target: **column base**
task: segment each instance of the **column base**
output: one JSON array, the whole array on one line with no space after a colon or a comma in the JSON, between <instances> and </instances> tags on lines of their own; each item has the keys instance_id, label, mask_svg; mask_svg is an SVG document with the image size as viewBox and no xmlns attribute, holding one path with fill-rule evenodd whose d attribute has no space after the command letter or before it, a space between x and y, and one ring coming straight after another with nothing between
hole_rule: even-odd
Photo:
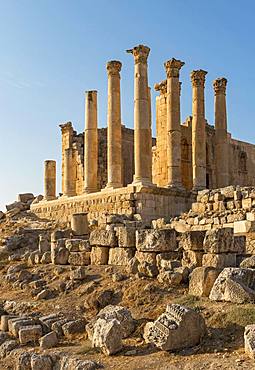
<instances>
[{"instance_id":1,"label":"column base","mask_svg":"<svg viewBox=\"0 0 255 370\"><path fill-rule=\"evenodd\" d=\"M123 186L122 184L114 183L106 183L108 184L104 187L106 188L101 189L101 191L106 190L111 190L119 188L122 188Z\"/></svg>"},{"instance_id":2,"label":"column base","mask_svg":"<svg viewBox=\"0 0 255 370\"><path fill-rule=\"evenodd\" d=\"M88 194L98 192L98 189L90 188L85 188L83 194Z\"/></svg>"},{"instance_id":3,"label":"column base","mask_svg":"<svg viewBox=\"0 0 255 370\"><path fill-rule=\"evenodd\" d=\"M136 186L152 187L156 187L157 185L152 183L150 179L146 178L134 178L132 183L131 184L131 185Z\"/></svg>"},{"instance_id":4,"label":"column base","mask_svg":"<svg viewBox=\"0 0 255 370\"><path fill-rule=\"evenodd\" d=\"M55 200L58 198L53 196L48 196L46 197L45 198L44 196L43 201L48 201Z\"/></svg>"},{"instance_id":5,"label":"column base","mask_svg":"<svg viewBox=\"0 0 255 370\"><path fill-rule=\"evenodd\" d=\"M185 191L187 189L181 184L168 184L167 183L166 188L170 189L177 190Z\"/></svg>"}]
</instances>

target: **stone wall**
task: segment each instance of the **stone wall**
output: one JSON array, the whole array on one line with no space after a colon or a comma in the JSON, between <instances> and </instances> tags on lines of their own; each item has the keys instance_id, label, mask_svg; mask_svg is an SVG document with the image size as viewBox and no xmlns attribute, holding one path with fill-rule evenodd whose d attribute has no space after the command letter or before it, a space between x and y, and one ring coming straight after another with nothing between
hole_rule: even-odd
<instances>
[{"instance_id":1,"label":"stone wall","mask_svg":"<svg viewBox=\"0 0 255 370\"><path fill-rule=\"evenodd\" d=\"M129 186L118 189L110 190L104 190L100 192L77 196L68 198L64 196L52 201L42 201L31 206L31 211L41 218L44 218L64 221L70 221L72 214L83 212L88 212L88 219L98 219L105 214L117 214L129 216L132 218L137 214L144 221L150 222L151 220L163 217L168 218L171 216L176 216L189 209L194 199L190 192L173 190L162 188L151 188Z\"/></svg>"}]
</instances>

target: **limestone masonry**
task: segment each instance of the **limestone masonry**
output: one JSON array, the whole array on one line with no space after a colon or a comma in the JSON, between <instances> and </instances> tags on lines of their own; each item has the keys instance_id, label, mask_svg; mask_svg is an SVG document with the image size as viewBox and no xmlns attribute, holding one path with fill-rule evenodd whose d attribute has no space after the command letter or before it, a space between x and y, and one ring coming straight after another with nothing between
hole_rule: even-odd
<instances>
[{"instance_id":1,"label":"limestone masonry","mask_svg":"<svg viewBox=\"0 0 255 370\"><path fill-rule=\"evenodd\" d=\"M233 139L227 129L226 91L227 85L227 78L216 78L213 83L215 99L215 114L214 127L206 121L204 91L207 72L203 70L191 71L192 95L192 114L182 124L180 118L180 107L181 85L179 78L184 62L173 58L165 62L166 79L154 85L159 94L156 98L156 138L152 138L151 99L150 87L148 85L148 60L150 48L142 44L126 51L134 56L134 130L124 127L121 116L121 90L120 85L122 62L113 60L107 63L108 85L108 105L107 128L98 128L97 111L97 91L86 91L85 96L85 126L84 133L77 134L70 121L60 125L62 136L62 195L56 197L56 162L52 160L45 161L44 174L44 199L31 206L32 211L42 217L70 222L72 214L79 212L88 212L88 219L97 219L103 214L121 214L149 221L162 217L176 216L188 210L194 201L199 190L225 187L229 185L255 186L255 145Z\"/></svg>"}]
</instances>

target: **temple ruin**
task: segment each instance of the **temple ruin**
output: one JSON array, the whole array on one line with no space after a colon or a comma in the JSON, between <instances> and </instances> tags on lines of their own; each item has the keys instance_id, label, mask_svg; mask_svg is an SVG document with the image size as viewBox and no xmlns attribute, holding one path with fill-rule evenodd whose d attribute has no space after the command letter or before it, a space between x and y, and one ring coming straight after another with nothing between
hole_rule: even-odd
<instances>
[{"instance_id":1,"label":"temple ruin","mask_svg":"<svg viewBox=\"0 0 255 370\"><path fill-rule=\"evenodd\" d=\"M73 213L88 212L89 219L98 218L103 214L121 214L150 221L155 218L174 216L189 209L199 190L224 187L230 185L255 186L255 145L233 139L227 129L226 91L227 78L218 78L214 80L213 85L215 100L215 116L214 127L206 121L204 92L207 71L201 70L191 71L192 95L192 114L182 124L180 120L180 107L181 85L179 77L184 62L173 58L165 62L166 80L155 84L155 90L160 93L156 98L156 138L152 138L151 97L150 88L148 84L148 57L151 49L143 44L126 51L134 56L134 130L125 127L122 123L121 113L120 84L122 63L118 61L109 61L106 66L108 77L108 103L107 128L98 128L97 111L97 91L87 91L85 95L85 128L84 133L77 134L70 121L60 125L62 136L62 195L56 196L56 162L52 160L45 161L44 174L44 199L30 208L40 217L69 221Z\"/></svg>"}]
</instances>

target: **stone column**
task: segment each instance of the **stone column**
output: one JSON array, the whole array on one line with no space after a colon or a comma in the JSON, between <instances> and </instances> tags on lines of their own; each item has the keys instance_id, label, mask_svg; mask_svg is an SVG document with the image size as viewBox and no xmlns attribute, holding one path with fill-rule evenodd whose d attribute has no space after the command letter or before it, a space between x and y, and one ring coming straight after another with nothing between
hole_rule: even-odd
<instances>
[{"instance_id":1,"label":"stone column","mask_svg":"<svg viewBox=\"0 0 255 370\"><path fill-rule=\"evenodd\" d=\"M168 182L168 187L182 188L181 171L181 137L180 114L180 91L179 74L180 70L184 64L184 62L174 59L174 58L164 63L165 67L167 76L167 160Z\"/></svg>"},{"instance_id":2,"label":"stone column","mask_svg":"<svg viewBox=\"0 0 255 370\"><path fill-rule=\"evenodd\" d=\"M228 148L227 125L226 98L226 92L227 78L217 78L213 83L215 98L215 134L216 148L215 152L216 158L216 171L217 187L224 187L229 185L229 167Z\"/></svg>"},{"instance_id":3,"label":"stone column","mask_svg":"<svg viewBox=\"0 0 255 370\"><path fill-rule=\"evenodd\" d=\"M133 53L135 63L134 80L134 143L135 171L133 185L139 184L147 186L152 185L151 180L152 143L148 95L148 87L147 64L147 60L150 50L149 46L139 45L126 52Z\"/></svg>"},{"instance_id":4,"label":"stone column","mask_svg":"<svg viewBox=\"0 0 255 370\"><path fill-rule=\"evenodd\" d=\"M52 200L56 198L56 161L54 160L45 160L44 165L44 199L47 200Z\"/></svg>"},{"instance_id":5,"label":"stone column","mask_svg":"<svg viewBox=\"0 0 255 370\"><path fill-rule=\"evenodd\" d=\"M71 148L67 148L69 149L65 149L64 154L64 195L70 197L70 196L74 196L76 195L75 182L75 172L74 174L75 167L73 161L73 149Z\"/></svg>"},{"instance_id":6,"label":"stone column","mask_svg":"<svg viewBox=\"0 0 255 370\"><path fill-rule=\"evenodd\" d=\"M107 169L108 177L107 188L117 188L122 186L122 138L121 115L120 83L120 73L122 65L120 61L111 61L107 63L108 81L108 111L107 120L108 124L107 129Z\"/></svg>"},{"instance_id":7,"label":"stone column","mask_svg":"<svg viewBox=\"0 0 255 370\"><path fill-rule=\"evenodd\" d=\"M197 190L206 189L206 140L205 117L204 90L206 71L203 70L191 71L191 78L193 91L192 106L192 156L193 178L193 189Z\"/></svg>"},{"instance_id":8,"label":"stone column","mask_svg":"<svg viewBox=\"0 0 255 370\"><path fill-rule=\"evenodd\" d=\"M96 192L97 190L98 159L98 141L97 118L97 91L86 91L85 114L85 122L84 145L84 193Z\"/></svg>"}]
</instances>

